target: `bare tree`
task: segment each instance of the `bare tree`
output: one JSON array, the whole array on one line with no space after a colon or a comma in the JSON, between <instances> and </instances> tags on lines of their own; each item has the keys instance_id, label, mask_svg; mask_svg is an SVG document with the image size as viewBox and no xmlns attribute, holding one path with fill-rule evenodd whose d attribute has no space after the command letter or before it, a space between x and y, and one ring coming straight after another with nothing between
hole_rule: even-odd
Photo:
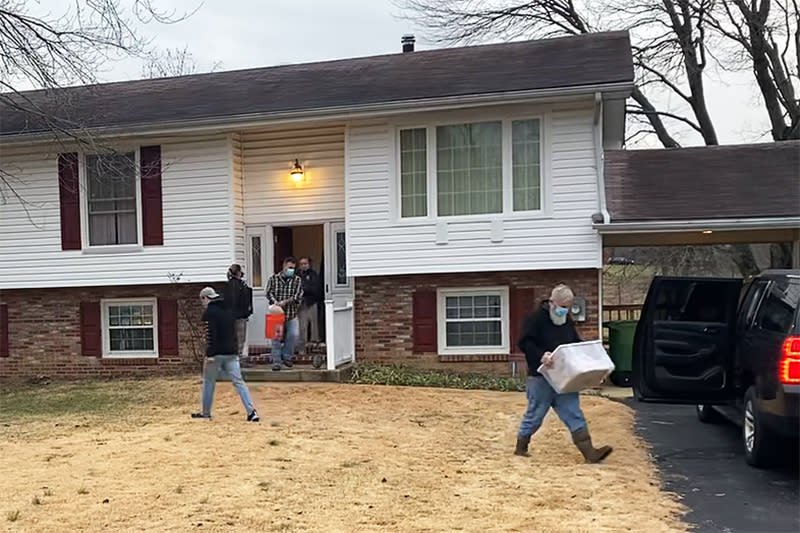
<instances>
[{"instance_id":1,"label":"bare tree","mask_svg":"<svg viewBox=\"0 0 800 533\"><path fill-rule=\"evenodd\" d=\"M111 149L100 144L79 120L70 120L70 101L63 91L56 91L68 85L97 83L97 74L105 63L126 57L146 57L152 53L150 43L140 32L141 24L171 24L182 20L192 14L170 12L157 9L155 0L72 0L57 14L41 12L40 3L21 0L0 0L0 114L10 113L21 114L32 123L51 133L57 143L74 145L82 149L99 151ZM21 180L13 170L0 168L0 203L16 200L25 206L29 205L19 191ZM33 96L23 92L31 89L41 89Z\"/></svg>"},{"instance_id":2,"label":"bare tree","mask_svg":"<svg viewBox=\"0 0 800 533\"><path fill-rule=\"evenodd\" d=\"M185 47L153 52L148 56L142 69L142 76L145 78L159 78L180 76L194 74L198 73L198 66L188 47ZM212 64L209 69L204 69L203 72L213 72L221 68L222 63L217 61Z\"/></svg>"},{"instance_id":3,"label":"bare tree","mask_svg":"<svg viewBox=\"0 0 800 533\"><path fill-rule=\"evenodd\" d=\"M795 96L799 45L797 0L681 0L606 0L592 3L569 0L393 0L405 13L404 17L413 20L434 42L446 44L471 43L489 38L511 39L522 38L539 38L614 30L628 30L632 34L636 82L628 112L634 125L632 137L654 133L664 147L679 147L675 132L683 128L699 136L706 145L718 144L718 137L708 108L704 85L706 68L711 61L731 70L751 69L755 74L772 126L773 140L800 138L798 123L798 102ZM662 93L681 103L678 110L660 109L653 102L653 96ZM729 61L738 50L739 61Z\"/></svg>"}]
</instances>

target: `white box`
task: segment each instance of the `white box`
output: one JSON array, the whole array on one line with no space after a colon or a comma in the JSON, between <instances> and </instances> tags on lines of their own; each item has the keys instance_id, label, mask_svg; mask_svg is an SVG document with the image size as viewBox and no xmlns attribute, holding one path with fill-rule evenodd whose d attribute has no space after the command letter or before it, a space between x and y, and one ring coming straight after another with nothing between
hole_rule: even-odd
<instances>
[{"instance_id":1,"label":"white box","mask_svg":"<svg viewBox=\"0 0 800 533\"><path fill-rule=\"evenodd\" d=\"M553 366L547 369L542 365L538 370L558 393L565 393L576 392L599 385L616 368L599 340L559 345L553 353Z\"/></svg>"}]
</instances>

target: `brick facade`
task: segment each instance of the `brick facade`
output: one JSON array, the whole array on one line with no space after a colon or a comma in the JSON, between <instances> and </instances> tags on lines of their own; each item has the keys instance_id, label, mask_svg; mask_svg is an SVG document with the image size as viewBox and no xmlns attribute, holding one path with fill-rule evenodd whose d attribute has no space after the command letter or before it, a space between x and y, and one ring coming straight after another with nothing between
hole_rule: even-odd
<instances>
[{"instance_id":1,"label":"brick facade","mask_svg":"<svg viewBox=\"0 0 800 533\"><path fill-rule=\"evenodd\" d=\"M195 352L204 353L204 330L201 322L202 308L198 296L203 285L196 284L144 286L2 290L0 303L6 304L8 312L9 357L0 357L0 381L39 379L73 379L83 377L103 377L163 375L199 371L200 365L196 360ZM82 354L80 313L81 302L96 302L109 298L142 298L142 296L178 300L178 322L179 356L161 356L156 359L105 359ZM200 328L193 337L192 328Z\"/></svg>"},{"instance_id":2,"label":"brick facade","mask_svg":"<svg viewBox=\"0 0 800 533\"><path fill-rule=\"evenodd\" d=\"M578 324L579 333L586 339L595 339L599 337L598 324L598 270L591 269L579 270L531 271L430 275L406 275L357 278L355 284L355 314L356 354L357 360L388 363L400 363L431 368L441 368L463 371L488 372L503 375L510 372L509 355L440 356L436 353L414 353L412 333L412 299L415 291L442 288L479 288L483 286L507 286L511 289L531 288L534 292L534 300L539 301L548 297L553 286L559 283L567 283L577 295L586 299L587 309L586 321Z\"/></svg>"}]
</instances>

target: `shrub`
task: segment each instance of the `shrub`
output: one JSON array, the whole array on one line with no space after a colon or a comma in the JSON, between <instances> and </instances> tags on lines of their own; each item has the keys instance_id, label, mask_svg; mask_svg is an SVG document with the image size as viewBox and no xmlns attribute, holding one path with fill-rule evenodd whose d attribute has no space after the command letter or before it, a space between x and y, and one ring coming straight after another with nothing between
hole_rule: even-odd
<instances>
[{"instance_id":1,"label":"shrub","mask_svg":"<svg viewBox=\"0 0 800 533\"><path fill-rule=\"evenodd\" d=\"M369 363L358 363L354 368L350 379L350 383L377 385L412 386L462 389L473 390L516 391L524 391L524 381L520 379L495 377L490 375L425 369L416 368L402 365L384 365Z\"/></svg>"}]
</instances>

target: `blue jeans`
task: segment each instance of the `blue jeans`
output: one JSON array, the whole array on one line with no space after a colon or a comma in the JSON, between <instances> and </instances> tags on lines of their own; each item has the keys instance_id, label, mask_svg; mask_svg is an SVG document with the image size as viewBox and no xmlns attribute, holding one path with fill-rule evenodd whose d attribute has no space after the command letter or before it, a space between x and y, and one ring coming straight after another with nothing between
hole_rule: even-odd
<instances>
[{"instance_id":1,"label":"blue jeans","mask_svg":"<svg viewBox=\"0 0 800 533\"><path fill-rule=\"evenodd\" d=\"M295 346L299 338L299 321L296 317L286 322L284 342L272 340L272 362L275 364L293 358Z\"/></svg>"},{"instance_id":2,"label":"blue jeans","mask_svg":"<svg viewBox=\"0 0 800 533\"><path fill-rule=\"evenodd\" d=\"M526 389L526 394L528 401L528 405L519 428L518 436L523 437L531 437L540 427L550 407L554 409L559 417L569 430L572 433L586 428L586 422L580 406L578 393L557 394L543 376L532 376L527 378Z\"/></svg>"},{"instance_id":3,"label":"blue jeans","mask_svg":"<svg viewBox=\"0 0 800 533\"><path fill-rule=\"evenodd\" d=\"M230 376L233 385L239 395L248 415L254 410L254 407L248 390L242 378L238 355L218 355L214 357L206 359L203 381L202 402L202 414L206 415L210 415L212 406L217 378L220 374Z\"/></svg>"}]
</instances>

